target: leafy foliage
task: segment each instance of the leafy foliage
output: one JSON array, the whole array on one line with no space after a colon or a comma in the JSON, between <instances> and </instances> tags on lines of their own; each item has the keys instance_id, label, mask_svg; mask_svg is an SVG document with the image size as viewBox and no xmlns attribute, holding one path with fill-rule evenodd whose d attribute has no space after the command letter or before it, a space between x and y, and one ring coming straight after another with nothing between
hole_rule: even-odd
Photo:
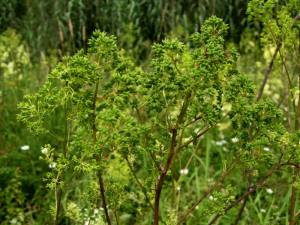
<instances>
[{"instance_id":1,"label":"leafy foliage","mask_svg":"<svg viewBox=\"0 0 300 225\"><path fill-rule=\"evenodd\" d=\"M33 224L37 223L82 224L165 224L197 223L211 224L218 219L224 224L243 223L272 224L290 220L290 224L296 224L300 217L297 200L299 157L299 62L298 1L251 1L248 11L252 20L239 19L245 10L246 2L234 1L200 1L198 5L190 1L178 2L151 1L107 2L58 1L53 5L46 1L36 2L29 1L20 4L16 1L4 1L0 3L1 32L7 25L17 28L17 32L11 29L0 35L0 80L1 91L0 100L1 121L0 132L0 207L0 221L4 224ZM246 23L252 28L251 35L245 31L239 46L227 41L241 31ZM118 39L96 30L88 42L93 29L98 28L119 35ZM224 21L214 16L203 23L209 14L225 15ZM261 25L265 27L259 41L260 29ZM153 40L159 41L149 50ZM23 123L17 123L15 113ZM188 35L197 30L202 25L200 32ZM222 7L214 7L219 3L226 4ZM108 15L114 14L114 19L108 19ZM20 32L27 42L21 40ZM26 131L24 122L30 132Z\"/></svg>"},{"instance_id":2,"label":"leafy foliage","mask_svg":"<svg viewBox=\"0 0 300 225\"><path fill-rule=\"evenodd\" d=\"M153 46L153 58L150 64L152 72L145 72L138 68L133 68L131 62L125 58L122 51L118 51L113 36L107 37L105 32L96 31L90 40L87 54L82 50L72 57L64 57L64 63L59 63L48 77L49 81L34 95L27 95L19 106L21 112L18 116L19 120L26 123L29 129L36 134L51 134L64 144L62 151L53 150L49 145L45 146L45 160L52 166L52 173L47 174L48 187L55 189L56 207L56 222L59 218L62 190L67 187L69 179L78 172L89 174L91 181L83 196L93 209L97 207L101 198L105 214L104 220L110 224L109 210L115 213L130 197L124 192L127 188L128 167L145 197L147 204L139 206L146 209L150 206L154 211L154 223L159 224L159 205L162 191L169 181L169 175L174 176L173 168L177 154L182 154L190 148L194 142L222 121L230 119L234 130L231 136L238 141L224 161L222 176L216 185L236 166L245 174L257 168L261 162L273 166L273 153L263 151L263 147L276 146L284 148L289 156L288 166L299 146L290 144L299 137L286 135L283 127L275 122L281 115L270 99L254 102L254 85L248 77L233 67L238 58L238 54L234 48L228 52L224 51L224 38L229 27L220 19L214 16L207 20L199 33L192 34L191 39L196 48L192 49L175 39L167 40ZM213 197L217 200L208 204L204 215L212 213L224 214L226 202L235 198L230 194L234 190L229 183L225 192L214 192ZM137 177L133 167L135 159L147 154L152 161L144 170L151 173L145 179L153 185L142 184ZM57 134L43 123L56 111L64 112L64 134ZM126 164L119 161L122 157L127 164L127 172L119 176L118 171L126 169ZM78 214L66 214L73 220L78 220ZM68 179L64 178L68 171L73 172ZM170 197L174 199L175 191L173 186ZM225 114L222 110L225 106L229 109ZM180 223L190 212L180 219ZM175 216L170 211L171 219ZM202 201L197 202L192 209Z\"/></svg>"}]
</instances>

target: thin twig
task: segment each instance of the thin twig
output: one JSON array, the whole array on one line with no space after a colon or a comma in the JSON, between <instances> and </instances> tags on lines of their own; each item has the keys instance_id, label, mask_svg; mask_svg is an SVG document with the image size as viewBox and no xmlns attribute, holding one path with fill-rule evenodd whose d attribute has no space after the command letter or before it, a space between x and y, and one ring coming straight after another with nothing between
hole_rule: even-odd
<instances>
[{"instance_id":1,"label":"thin twig","mask_svg":"<svg viewBox=\"0 0 300 225\"><path fill-rule=\"evenodd\" d=\"M286 84L284 75L285 67L283 67L283 69L282 78L285 90L286 102L287 112L288 118L288 122L290 130L291 135L293 133L292 128L290 115L289 100L288 94L289 92L288 86ZM284 59L283 59L284 61L286 60Z\"/></svg>"},{"instance_id":2,"label":"thin twig","mask_svg":"<svg viewBox=\"0 0 300 225\"><path fill-rule=\"evenodd\" d=\"M176 138L178 130L178 127L181 123L182 122L190 101L190 95L191 91L189 90L186 94L181 110L176 123L175 127L171 128L172 133L172 137L171 142L169 154L163 170L162 170L160 175L158 179L157 186L155 192L154 214L154 225L158 225L159 223L159 205L160 197L165 178L166 176L173 159L175 152Z\"/></svg>"},{"instance_id":3,"label":"thin twig","mask_svg":"<svg viewBox=\"0 0 300 225\"><path fill-rule=\"evenodd\" d=\"M260 185L263 186L275 186L288 185L293 184L293 182L288 182L290 183L278 183L266 184Z\"/></svg>"},{"instance_id":4,"label":"thin twig","mask_svg":"<svg viewBox=\"0 0 300 225\"><path fill-rule=\"evenodd\" d=\"M190 139L190 140L186 142L181 146L176 149L175 148L175 152L179 152L180 151L185 147L191 143L196 140L203 135L217 124L219 123L229 115L230 111L218 121L214 124L206 129L195 137Z\"/></svg>"},{"instance_id":5,"label":"thin twig","mask_svg":"<svg viewBox=\"0 0 300 225\"><path fill-rule=\"evenodd\" d=\"M184 170L186 170L192 159L199 145L201 140L203 137L204 136L200 137L196 146L194 149L192 154L185 167ZM177 181L176 185L175 185L174 189L176 189L179 182L183 174L182 172L178 180Z\"/></svg>"},{"instance_id":6,"label":"thin twig","mask_svg":"<svg viewBox=\"0 0 300 225\"><path fill-rule=\"evenodd\" d=\"M276 170L283 166L288 166L286 165L297 167L295 168L300 168L300 165L292 163L284 163L282 164L278 164L265 175L256 186L251 189L245 194L235 202L224 210L224 213L231 209L232 208L244 199L250 194L256 190L259 187L263 186L263 182ZM210 222L208 225L210 225L214 223L221 215L222 214L217 214Z\"/></svg>"},{"instance_id":7,"label":"thin twig","mask_svg":"<svg viewBox=\"0 0 300 225\"><path fill-rule=\"evenodd\" d=\"M259 101L261 97L264 90L264 88L268 79L270 73L274 62L276 58L278 51L280 47L280 45L277 45L277 46L273 55L272 58L271 62L270 62L266 71L264 79L261 85L261 87L258 95L256 101L257 102Z\"/></svg>"},{"instance_id":8,"label":"thin twig","mask_svg":"<svg viewBox=\"0 0 300 225\"><path fill-rule=\"evenodd\" d=\"M108 212L105 196L105 192L104 185L102 177L101 169L99 169L98 172L98 177L100 185L101 199L102 197L103 206L107 222L109 225L111 224L110 219Z\"/></svg>"},{"instance_id":9,"label":"thin twig","mask_svg":"<svg viewBox=\"0 0 300 225\"><path fill-rule=\"evenodd\" d=\"M100 190L102 201L105 214L108 225L112 225L111 224L108 212L107 207L105 196L105 191L102 177L101 168L99 168L98 171L98 177L100 188ZM93 115L94 119L93 128L93 143L95 146L97 141L96 132L96 104L98 89L99 85L99 81L97 81L94 95L93 108ZM100 154L96 156L94 156L94 158L100 166ZM99 61L100 63L100 58Z\"/></svg>"},{"instance_id":10,"label":"thin twig","mask_svg":"<svg viewBox=\"0 0 300 225\"><path fill-rule=\"evenodd\" d=\"M236 219L234 225L237 225L240 219L242 214L247 202L248 198L246 197L244 200L242 205L240 209ZM253 175L252 171L250 171L248 182L247 189L245 190L249 191L251 187Z\"/></svg>"},{"instance_id":11,"label":"thin twig","mask_svg":"<svg viewBox=\"0 0 300 225\"><path fill-rule=\"evenodd\" d=\"M117 224L118 225L119 225L119 223L116 211L114 210L115 219Z\"/></svg>"},{"instance_id":12,"label":"thin twig","mask_svg":"<svg viewBox=\"0 0 300 225\"><path fill-rule=\"evenodd\" d=\"M185 125L183 126L186 127L194 123L202 118L202 116L199 116L197 117L192 121Z\"/></svg>"},{"instance_id":13,"label":"thin twig","mask_svg":"<svg viewBox=\"0 0 300 225\"><path fill-rule=\"evenodd\" d=\"M208 196L210 192L214 190L214 189L228 174L234 167L237 163L237 161L236 161L226 170L228 171L224 172L217 182L210 188L207 191L194 205L190 208L186 214L181 218L177 224L178 225L180 225L183 221L194 209L199 204Z\"/></svg>"},{"instance_id":14,"label":"thin twig","mask_svg":"<svg viewBox=\"0 0 300 225\"><path fill-rule=\"evenodd\" d=\"M138 179L135 173L135 172L132 167L129 161L127 156L124 153L124 157L130 169L130 170L134 177L136 181L140 187L142 191L145 196L146 199L148 203L152 209L153 210L154 210L153 205L152 205L148 196L143 186Z\"/></svg>"}]
</instances>

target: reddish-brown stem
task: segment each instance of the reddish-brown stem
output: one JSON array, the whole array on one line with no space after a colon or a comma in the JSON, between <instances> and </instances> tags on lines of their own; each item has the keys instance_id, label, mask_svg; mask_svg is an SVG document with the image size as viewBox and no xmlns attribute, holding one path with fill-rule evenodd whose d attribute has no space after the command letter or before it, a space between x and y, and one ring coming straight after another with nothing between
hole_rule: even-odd
<instances>
[{"instance_id":1,"label":"reddish-brown stem","mask_svg":"<svg viewBox=\"0 0 300 225\"><path fill-rule=\"evenodd\" d=\"M254 192L258 187L264 186L263 183L273 172L283 166L287 166L288 165L293 166L299 169L300 165L292 163L281 163L283 164L279 164L268 172L260 181L256 186L251 189L245 194L235 202L224 210L224 214L226 212L235 206L244 199L250 194ZM210 222L208 225L210 225L214 223L221 215L219 214L217 214Z\"/></svg>"},{"instance_id":2,"label":"reddish-brown stem","mask_svg":"<svg viewBox=\"0 0 300 225\"><path fill-rule=\"evenodd\" d=\"M101 169L99 169L98 172L98 176L100 187L101 196L104 210L107 222L109 225L111 224L107 208L107 206L105 197L105 193L103 181L101 171Z\"/></svg>"},{"instance_id":3,"label":"reddish-brown stem","mask_svg":"<svg viewBox=\"0 0 300 225\"><path fill-rule=\"evenodd\" d=\"M118 225L119 225L118 217L116 211L114 210L115 219L117 224Z\"/></svg>"},{"instance_id":4,"label":"reddish-brown stem","mask_svg":"<svg viewBox=\"0 0 300 225\"><path fill-rule=\"evenodd\" d=\"M158 180L157 186L155 192L154 215L154 225L158 225L159 223L159 202L162 189L164 181L168 171L174 155L175 144L177 133L177 129L173 128L172 131L172 139L171 143L170 152L168 156L167 161L163 170L162 170Z\"/></svg>"},{"instance_id":5,"label":"reddish-brown stem","mask_svg":"<svg viewBox=\"0 0 300 225\"><path fill-rule=\"evenodd\" d=\"M100 188L100 190L102 201L105 214L108 225L112 225L111 224L107 208L107 206L105 198L105 193L103 181L102 176L101 169L99 169L98 172L98 177ZM93 108L94 113L93 114L94 119L93 128L93 144L95 145L97 141L96 132L97 132L96 127L96 103L98 90L99 84L99 80L96 84L95 93L94 95ZM94 158L100 166L100 159L101 155L100 153L96 156L94 156Z\"/></svg>"},{"instance_id":6,"label":"reddish-brown stem","mask_svg":"<svg viewBox=\"0 0 300 225\"><path fill-rule=\"evenodd\" d=\"M177 131L178 133L178 127L182 121L187 110L190 99L190 95L191 91L188 91L186 94L183 105L181 109L181 111L177 121L175 127L170 128L172 132L172 136L170 150L164 169L160 171L160 175L158 179L158 181L155 192L154 215L154 225L158 225L159 223L159 202L162 189L164 181L175 154L175 150Z\"/></svg>"},{"instance_id":7,"label":"reddish-brown stem","mask_svg":"<svg viewBox=\"0 0 300 225\"><path fill-rule=\"evenodd\" d=\"M272 68L273 64L275 60L280 47L280 45L277 45L276 49L274 53L271 61L268 66L267 71L266 71L264 79L262 84L258 95L256 101L257 102L259 101L261 97L265 86L267 81Z\"/></svg>"},{"instance_id":8,"label":"reddish-brown stem","mask_svg":"<svg viewBox=\"0 0 300 225\"><path fill-rule=\"evenodd\" d=\"M290 114L289 99L288 95L289 91L288 86L286 84L284 75L285 67L283 67L283 72L282 77L285 90L286 101L287 113L288 121L290 132L291 133L293 133L292 128ZM284 59L283 59L284 61L286 60Z\"/></svg>"},{"instance_id":9,"label":"reddish-brown stem","mask_svg":"<svg viewBox=\"0 0 300 225\"><path fill-rule=\"evenodd\" d=\"M288 85L291 89L292 87L291 79L289 73L289 72L287 68L287 65L286 65L284 57L279 47L278 51L282 62L285 69L288 80ZM268 20L266 20L266 23L271 34L277 46L278 44L279 46L279 44L274 34L272 29L271 28ZM293 95L292 96L293 98Z\"/></svg>"},{"instance_id":10,"label":"reddish-brown stem","mask_svg":"<svg viewBox=\"0 0 300 225\"><path fill-rule=\"evenodd\" d=\"M234 167L236 165L237 161L235 161L228 169L226 172L224 172L217 182L210 188L208 190L192 207L179 221L177 224L177 225L181 224L186 217L193 211L195 207L199 204L207 197L210 192L214 190L214 189L227 175Z\"/></svg>"},{"instance_id":11,"label":"reddish-brown stem","mask_svg":"<svg viewBox=\"0 0 300 225\"><path fill-rule=\"evenodd\" d=\"M240 209L236 219L234 225L237 225L240 219L242 214L247 202L248 198L247 196L244 200L242 205ZM248 181L247 190L248 191L249 191L251 187L253 175L251 170L250 172Z\"/></svg>"},{"instance_id":12,"label":"reddish-brown stem","mask_svg":"<svg viewBox=\"0 0 300 225\"><path fill-rule=\"evenodd\" d=\"M192 121L185 125L184 127L186 127L192 124L201 119L202 119L202 116L199 116L197 117Z\"/></svg>"}]
</instances>

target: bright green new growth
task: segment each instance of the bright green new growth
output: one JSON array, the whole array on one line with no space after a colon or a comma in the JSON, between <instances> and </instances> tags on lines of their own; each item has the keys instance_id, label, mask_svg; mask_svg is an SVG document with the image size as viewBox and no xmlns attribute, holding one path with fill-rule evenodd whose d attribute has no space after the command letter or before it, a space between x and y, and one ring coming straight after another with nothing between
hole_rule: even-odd
<instances>
[{"instance_id":1,"label":"bright green new growth","mask_svg":"<svg viewBox=\"0 0 300 225\"><path fill-rule=\"evenodd\" d=\"M283 88L285 94L283 98L284 103L279 105L283 105L285 111L288 118L287 132L280 138L275 136L275 139L280 139L277 145L280 152L279 164L283 159L287 159L287 162L298 163L294 167L294 172L291 177L293 180L293 185L290 199L289 220L289 224L293 225L299 223L300 215L300 211L296 212L297 208L296 202L297 194L296 188L299 188L299 164L300 160L299 155L299 133L300 123L299 119L300 111L300 94L299 90L300 78L300 34L299 30L300 4L299 0L292 0L285 2L285 6L280 7L277 11L276 8L281 2L277 0L269 0L265 1L259 0L253 0L249 5L247 11L251 18L259 21L263 24L265 28L262 34L261 40L267 50L268 49L274 48L275 50L272 61L275 61L279 66L278 72L282 77ZM277 60L276 59L277 52L279 56ZM284 133L284 129L282 129L282 133Z\"/></svg>"},{"instance_id":2,"label":"bright green new growth","mask_svg":"<svg viewBox=\"0 0 300 225\"><path fill-rule=\"evenodd\" d=\"M191 49L177 40L167 40L153 46L152 72L145 72L133 66L116 47L114 36L107 37L104 32L95 31L94 36L90 39L88 53L80 51L73 57L64 57L64 63L59 63L48 77L49 81L34 95L24 97L24 101L18 105L21 111L17 118L26 124L29 130L37 134L51 134L63 143L62 150L54 149L49 145L45 145L45 160L50 164L56 163L51 172L47 174L48 187L55 190L56 204L54 212L57 224L63 187L67 186L73 175L78 172L90 174L91 182L84 195L84 199L90 204L92 209L99 208L100 199L105 212L104 221L111 223L107 210L116 212L122 204L129 199L124 190L130 183L129 179L133 177L141 189L137 194L146 200L143 209L146 213L150 207L154 212L154 223L159 224L159 199L165 187L174 197L174 186L167 185L166 177L173 174L172 164L176 163L176 156L188 148L195 147L199 138L223 120L230 119L234 131L231 136L237 140L236 147L231 149L224 163L222 179L236 166L243 171L255 170L259 163L273 164L273 152L264 152L263 148L273 145L280 149L286 149L288 163L299 163L299 158L294 157L300 146L296 144L299 139L300 131L289 136L281 125L274 123L281 115L271 100L262 100L255 104L253 100L254 96L254 87L250 78L233 68L239 54L233 49L228 52L224 51L224 37L229 27L216 17L211 17L201 29L201 33L196 33L191 36L195 48ZM229 183L226 193L214 193L215 201L202 214L223 213L227 202L234 200L233 189ZM150 174L146 181L139 181L135 174L134 165L135 159L143 155L149 157L152 163L142 170ZM50 127L46 127L45 122L55 112L64 113L63 131L55 131Z\"/></svg>"}]
</instances>

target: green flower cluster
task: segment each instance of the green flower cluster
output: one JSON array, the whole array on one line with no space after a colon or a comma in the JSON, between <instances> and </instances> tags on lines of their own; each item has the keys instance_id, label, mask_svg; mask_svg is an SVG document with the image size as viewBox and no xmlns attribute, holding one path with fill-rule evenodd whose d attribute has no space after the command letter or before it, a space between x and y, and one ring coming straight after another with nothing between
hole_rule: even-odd
<instances>
[{"instance_id":1,"label":"green flower cluster","mask_svg":"<svg viewBox=\"0 0 300 225\"><path fill-rule=\"evenodd\" d=\"M223 120L230 119L234 131L231 137L239 140L229 154L224 166L224 174L227 174L235 164L243 171L252 171L262 162L272 165L273 153L261 151L266 147L273 145L286 149L292 160L299 148L290 144L298 141L300 136L286 135L282 126L275 123L281 115L271 100L262 100L257 103L253 101L255 87L249 78L235 69L234 64L239 56L235 49L225 52L224 47L224 37L229 27L220 19L214 16L206 21L200 32L190 36L195 48L191 49L177 40L167 40L153 46L153 58L150 64L152 71L148 73L133 67L132 63L123 56L123 52L117 50L115 36L107 37L104 32L95 31L94 36L90 39L88 53L80 51L73 57L65 57L63 62L58 64L48 77L46 84L34 95L27 95L19 106L21 111L17 118L26 124L30 130L36 134L51 134L64 144L62 151L46 146L49 150L45 158L50 164L55 161L57 165L47 176L48 186L56 190L56 221L58 221L62 191L76 172L89 173L91 182L84 196L93 208L97 207L98 199L101 199L107 221L110 225L109 210L116 211L128 197L124 191L129 183L125 181L134 178L140 188L147 202L143 206L145 210L150 206L154 211L154 223L159 224L159 201L167 175L174 175L171 165L175 163L176 154L188 147ZM139 181L135 173L134 166L135 159L146 155L152 162L141 172L149 175L144 182ZM46 127L45 122L55 112L64 112L64 121L61 131L57 133L50 127ZM214 194L222 200L219 205L209 205L219 213L223 213L224 206L228 199L232 199L230 185L225 194ZM119 171L129 171L125 180L120 178ZM121 165L112 170L111 167L116 163ZM120 160L127 163L122 164ZM226 107L227 111L222 110Z\"/></svg>"}]
</instances>

